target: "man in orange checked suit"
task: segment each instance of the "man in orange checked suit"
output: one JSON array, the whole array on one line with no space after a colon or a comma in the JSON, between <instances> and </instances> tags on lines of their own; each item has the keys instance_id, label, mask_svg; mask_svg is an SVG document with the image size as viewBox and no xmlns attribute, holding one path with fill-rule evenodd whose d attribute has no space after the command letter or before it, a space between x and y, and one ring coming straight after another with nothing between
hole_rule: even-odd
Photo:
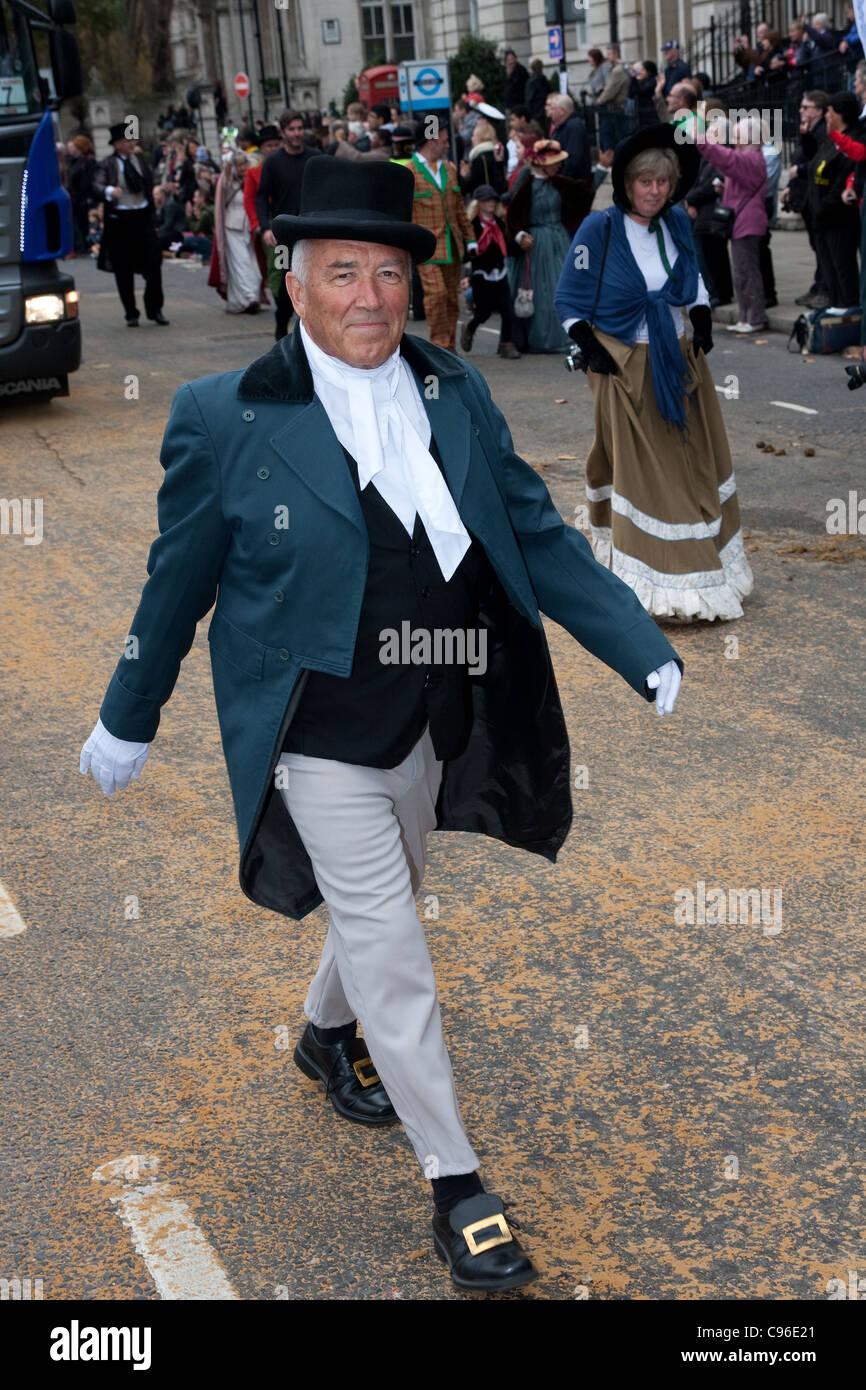
<instances>
[{"instance_id":1,"label":"man in orange checked suit","mask_svg":"<svg viewBox=\"0 0 866 1390\"><path fill-rule=\"evenodd\" d=\"M432 258L417 267L424 295L424 307L429 326L430 342L455 352L458 314L458 286L467 249L475 245L474 230L466 214L456 168L445 156L448 148L448 124L432 115L418 120L415 139L416 149L407 166L414 174L413 222L434 232L437 238L436 250Z\"/></svg>"}]
</instances>

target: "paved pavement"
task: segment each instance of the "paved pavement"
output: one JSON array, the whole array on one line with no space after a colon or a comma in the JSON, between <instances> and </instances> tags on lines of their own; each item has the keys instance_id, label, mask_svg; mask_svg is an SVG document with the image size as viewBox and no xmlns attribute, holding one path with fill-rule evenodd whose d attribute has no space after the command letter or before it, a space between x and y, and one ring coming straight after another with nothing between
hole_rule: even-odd
<instances>
[{"instance_id":1,"label":"paved pavement","mask_svg":"<svg viewBox=\"0 0 866 1390\"><path fill-rule=\"evenodd\" d=\"M864 537L826 533L827 501L863 489L865 391L849 394L839 360L789 357L778 334L732 343L720 328L711 362L731 440L756 588L740 623L669 631L686 664L676 716L664 721L555 625L546 624L579 779L573 831L555 866L474 835L434 835L419 911L433 911L428 930L463 1113L488 1186L509 1200L543 1277L511 1299L827 1299L828 1281L866 1272L863 1163L863 748ZM154 527L159 445L173 391L183 379L244 364L270 346L270 321L226 316L197 265L166 265L168 329L125 327L110 279L78 262L86 356L68 400L4 409L4 494L45 499L43 543L0 537L2 879L24 931L0 899L0 971L3 977L2 1159L6 1209L0 1236L0 1277L42 1278L45 1299L155 1299L189 1268L246 1299L457 1299L429 1243L429 1192L403 1133L346 1125L292 1065L291 1051L327 922L321 908L298 924L256 908L239 893L233 816L210 688L205 623L195 640L140 782L109 801L76 768L137 601ZM593 434L589 387L554 358L497 359L494 334L479 331L473 356L511 423L517 447L541 473L567 520L584 499L581 467ZM675 896L700 885L763 891L782 921L679 924Z\"/></svg>"}]
</instances>

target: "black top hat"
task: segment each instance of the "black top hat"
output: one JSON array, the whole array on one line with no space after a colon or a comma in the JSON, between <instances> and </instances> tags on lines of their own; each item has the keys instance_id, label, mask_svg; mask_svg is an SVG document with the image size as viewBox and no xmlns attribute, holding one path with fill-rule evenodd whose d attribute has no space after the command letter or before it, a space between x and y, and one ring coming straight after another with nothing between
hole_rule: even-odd
<instances>
[{"instance_id":1,"label":"black top hat","mask_svg":"<svg viewBox=\"0 0 866 1390\"><path fill-rule=\"evenodd\" d=\"M631 205L626 194L624 177L627 166L637 155L650 148L670 149L677 157L680 167L680 178L669 202L675 204L682 200L695 181L700 166L700 151L694 144L687 141L677 140L677 130L673 125L665 123L649 126L622 141L616 146L611 171L611 177L614 203L625 212L631 211Z\"/></svg>"},{"instance_id":2,"label":"black top hat","mask_svg":"<svg viewBox=\"0 0 866 1390\"><path fill-rule=\"evenodd\" d=\"M113 144L117 141L123 139L128 138L126 131L126 122L122 121L111 126L109 130L109 142Z\"/></svg>"},{"instance_id":3,"label":"black top hat","mask_svg":"<svg viewBox=\"0 0 866 1390\"><path fill-rule=\"evenodd\" d=\"M290 246L304 238L365 241L408 249L416 262L426 261L435 253L436 241L435 233L412 222L415 176L406 168L390 161L346 161L323 155L310 158L304 170L299 215L280 214L274 218L272 229L278 243Z\"/></svg>"}]
</instances>

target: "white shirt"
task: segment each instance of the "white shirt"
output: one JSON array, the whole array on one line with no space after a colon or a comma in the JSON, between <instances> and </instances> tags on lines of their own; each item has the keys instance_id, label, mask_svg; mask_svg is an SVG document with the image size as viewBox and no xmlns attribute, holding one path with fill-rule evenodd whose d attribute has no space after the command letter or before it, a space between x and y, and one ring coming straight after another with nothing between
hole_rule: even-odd
<instances>
[{"instance_id":1,"label":"white shirt","mask_svg":"<svg viewBox=\"0 0 866 1390\"><path fill-rule=\"evenodd\" d=\"M111 185L106 188L106 195L116 209L121 210L138 210L147 206L147 198L142 194L135 195L129 192L126 186L125 165L125 157L115 153L118 164L118 176L120 181L118 185ZM111 195L117 189L121 195L119 199L112 199Z\"/></svg>"},{"instance_id":2,"label":"white shirt","mask_svg":"<svg viewBox=\"0 0 866 1390\"><path fill-rule=\"evenodd\" d=\"M650 292L662 289L669 275L661 259L656 233L650 232L648 227L625 214L624 223L628 243ZM660 222L668 264L673 268L679 254L666 223ZM690 309L699 305L709 305L709 295L699 271L698 278L698 293L696 299L685 308ZM683 306L669 305L678 338L684 335ZM645 316L639 324L635 338L635 342L647 342L649 338L647 321ZM562 323L566 332L577 319L573 316Z\"/></svg>"},{"instance_id":3,"label":"white shirt","mask_svg":"<svg viewBox=\"0 0 866 1390\"><path fill-rule=\"evenodd\" d=\"M315 394L319 397L337 437L357 462L360 488L364 489L371 480L411 537L419 513L445 580L450 579L471 543L437 462L428 451L433 432L416 383L398 347L385 363L373 369L355 368L324 352L311 338L302 321L298 323L312 375Z\"/></svg>"}]
</instances>

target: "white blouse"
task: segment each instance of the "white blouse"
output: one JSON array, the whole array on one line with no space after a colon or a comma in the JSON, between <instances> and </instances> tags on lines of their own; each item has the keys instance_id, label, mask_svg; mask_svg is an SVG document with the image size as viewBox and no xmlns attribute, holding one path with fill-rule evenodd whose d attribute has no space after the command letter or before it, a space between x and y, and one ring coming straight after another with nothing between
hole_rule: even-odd
<instances>
[{"instance_id":1,"label":"white blouse","mask_svg":"<svg viewBox=\"0 0 866 1390\"><path fill-rule=\"evenodd\" d=\"M648 291L657 291L663 287L668 275L662 260L655 231L650 232L648 227L626 215L623 220L629 246L647 285ZM663 235L668 263L673 267L679 254L667 225L663 221L660 225ZM686 307L690 309L698 305L709 305L709 296L702 276L698 273L698 293L696 299ZM678 337L684 334L683 306L670 305L670 309ZM643 342L648 341L647 319L643 318L637 330L636 341Z\"/></svg>"}]
</instances>

